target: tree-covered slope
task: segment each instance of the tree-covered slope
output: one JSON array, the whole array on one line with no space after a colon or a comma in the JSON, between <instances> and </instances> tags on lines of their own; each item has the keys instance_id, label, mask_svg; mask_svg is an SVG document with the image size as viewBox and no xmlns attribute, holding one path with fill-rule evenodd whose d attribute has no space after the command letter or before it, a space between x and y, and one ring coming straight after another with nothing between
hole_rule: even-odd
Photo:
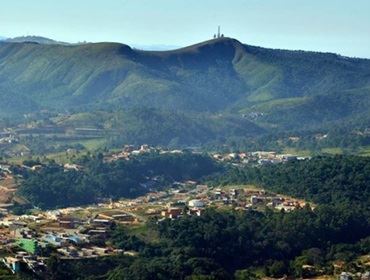
<instances>
[{"instance_id":1,"label":"tree-covered slope","mask_svg":"<svg viewBox=\"0 0 370 280\"><path fill-rule=\"evenodd\" d=\"M370 102L370 60L349 58L333 54L293 51L274 50L244 45L233 39L223 38L205 42L178 50L159 52L134 50L128 46L116 43L105 43L74 45L51 45L32 43L0 43L0 112L22 113L40 109L67 110L83 112L99 109L106 111L147 107L168 111L174 110L183 112L216 114L227 113L246 117L265 127L275 127L287 129L317 126L324 122L350 119L369 113L368 106ZM257 118L249 118L257 112Z\"/></svg>"}]
</instances>

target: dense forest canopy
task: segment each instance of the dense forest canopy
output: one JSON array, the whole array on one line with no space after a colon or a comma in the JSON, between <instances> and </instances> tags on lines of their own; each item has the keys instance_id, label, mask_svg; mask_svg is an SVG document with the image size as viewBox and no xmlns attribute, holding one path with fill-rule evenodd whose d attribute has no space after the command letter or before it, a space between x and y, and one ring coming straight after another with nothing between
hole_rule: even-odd
<instances>
[{"instance_id":1,"label":"dense forest canopy","mask_svg":"<svg viewBox=\"0 0 370 280\"><path fill-rule=\"evenodd\" d=\"M191 180L197 180L220 170L220 168L211 158L207 156L188 153L180 154L165 154L151 153L151 154L139 156L128 161L122 160L110 162L105 162L102 153L95 156L86 156L79 160L79 164L82 166L81 170L70 170L66 171L64 167L54 163L48 164L39 171L35 172L29 171L24 174L24 180L19 189L19 194L25 197L31 204L41 208L54 208L88 204L96 202L100 199L104 199L111 198L115 199L122 198L133 198L144 194L151 190L143 185L144 184L154 178L157 184L154 186L161 188L168 186L175 181Z\"/></svg>"}]
</instances>

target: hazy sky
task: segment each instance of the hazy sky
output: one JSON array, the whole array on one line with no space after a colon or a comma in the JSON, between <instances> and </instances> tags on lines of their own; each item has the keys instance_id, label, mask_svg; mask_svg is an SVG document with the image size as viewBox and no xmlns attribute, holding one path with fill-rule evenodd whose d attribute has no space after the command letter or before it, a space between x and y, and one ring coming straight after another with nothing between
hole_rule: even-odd
<instances>
[{"instance_id":1,"label":"hazy sky","mask_svg":"<svg viewBox=\"0 0 370 280\"><path fill-rule=\"evenodd\" d=\"M244 43L266 47L325 51L360 57L370 57L370 0L200 0L36 0L0 0L0 36L11 37L25 35L39 35L63 41L73 42L82 41L112 41L140 45L151 45L155 44L184 46L211 38L220 24L226 36L236 38Z\"/></svg>"}]
</instances>

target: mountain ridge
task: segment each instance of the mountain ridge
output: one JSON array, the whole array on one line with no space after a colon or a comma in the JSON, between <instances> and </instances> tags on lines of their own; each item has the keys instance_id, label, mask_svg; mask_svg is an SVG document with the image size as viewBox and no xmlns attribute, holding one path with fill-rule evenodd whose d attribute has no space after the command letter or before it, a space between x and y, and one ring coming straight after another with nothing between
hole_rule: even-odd
<instances>
[{"instance_id":1,"label":"mountain ridge","mask_svg":"<svg viewBox=\"0 0 370 280\"><path fill-rule=\"evenodd\" d=\"M125 44L104 42L77 45L41 44L0 42L0 110L5 113L13 113L19 109L19 114L45 109L59 111L88 112L96 110L111 111L123 110L128 111L138 108L152 108L159 111L179 113L193 117L208 114L211 119L215 116L231 116L246 120L265 129L278 129L291 130L316 127L334 122L351 120L367 114L370 103L370 59L350 58L331 53L322 53L302 51L277 50L246 45L231 37L210 40L175 50L163 51L152 51L136 50Z\"/></svg>"}]
</instances>

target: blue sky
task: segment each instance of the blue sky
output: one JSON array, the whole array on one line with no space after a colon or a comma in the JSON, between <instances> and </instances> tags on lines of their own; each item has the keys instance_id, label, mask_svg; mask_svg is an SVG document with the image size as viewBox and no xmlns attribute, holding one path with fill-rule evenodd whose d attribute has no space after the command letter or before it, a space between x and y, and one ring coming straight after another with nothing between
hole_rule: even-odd
<instances>
[{"instance_id":1,"label":"blue sky","mask_svg":"<svg viewBox=\"0 0 370 280\"><path fill-rule=\"evenodd\" d=\"M247 44L276 48L313 50L339 53L344 55L370 58L370 0L204 0L64 0L60 1L50 0L0 0L0 36L11 37L25 35L39 35L63 41L73 42L82 41L112 41L140 45L167 45L184 46L211 38L220 24L226 36L235 38Z\"/></svg>"}]
</instances>

